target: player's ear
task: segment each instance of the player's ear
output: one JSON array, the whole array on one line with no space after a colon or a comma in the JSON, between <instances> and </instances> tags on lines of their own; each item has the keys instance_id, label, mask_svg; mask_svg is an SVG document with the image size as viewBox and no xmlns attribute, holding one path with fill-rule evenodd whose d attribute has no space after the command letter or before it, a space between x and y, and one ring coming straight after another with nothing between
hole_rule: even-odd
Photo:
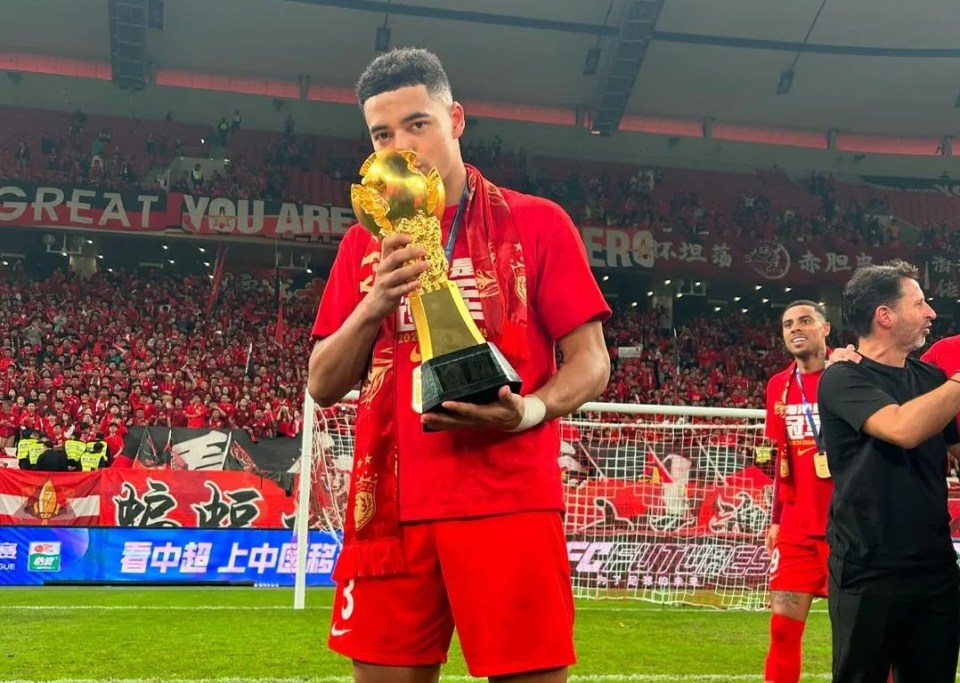
<instances>
[{"instance_id":1,"label":"player's ear","mask_svg":"<svg viewBox=\"0 0 960 683\"><path fill-rule=\"evenodd\" d=\"M451 113L452 129L453 137L456 139L460 139L464 133L466 124L465 118L465 112L462 106L459 102L454 101L451 106L450 115Z\"/></svg>"},{"instance_id":2,"label":"player's ear","mask_svg":"<svg viewBox=\"0 0 960 683\"><path fill-rule=\"evenodd\" d=\"M824 324L823 328L824 332L824 336L828 336L831 332L831 323L827 320Z\"/></svg>"}]
</instances>

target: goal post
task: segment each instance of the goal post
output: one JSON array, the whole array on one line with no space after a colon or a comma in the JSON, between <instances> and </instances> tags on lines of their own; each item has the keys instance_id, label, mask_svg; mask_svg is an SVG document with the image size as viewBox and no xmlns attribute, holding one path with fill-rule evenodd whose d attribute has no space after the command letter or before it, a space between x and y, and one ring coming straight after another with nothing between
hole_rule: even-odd
<instances>
[{"instance_id":1,"label":"goal post","mask_svg":"<svg viewBox=\"0 0 960 683\"><path fill-rule=\"evenodd\" d=\"M309 391L304 391L303 418L299 477L295 518L296 570L294 588L294 609L305 609L306 571L310 514L310 495L312 487L313 453L315 440L316 408Z\"/></svg>"},{"instance_id":2,"label":"goal post","mask_svg":"<svg viewBox=\"0 0 960 683\"><path fill-rule=\"evenodd\" d=\"M766 603L768 558L763 541L770 518L774 465L763 428L764 410L597 403L589 403L561 422L561 447L557 455L566 508L564 523L574 591L578 597L636 599L662 604L698 605L732 609L762 609ZM305 538L309 527L341 533L352 466L355 392L335 407L319 410L307 395L304 406L304 431L296 526L297 539ZM303 608L305 580L304 545L299 543L294 607Z\"/></svg>"}]
</instances>

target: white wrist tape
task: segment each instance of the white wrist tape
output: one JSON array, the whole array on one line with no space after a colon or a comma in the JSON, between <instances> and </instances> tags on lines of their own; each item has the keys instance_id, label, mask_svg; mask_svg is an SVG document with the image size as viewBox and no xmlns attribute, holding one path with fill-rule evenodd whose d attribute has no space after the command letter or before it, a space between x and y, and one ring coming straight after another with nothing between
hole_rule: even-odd
<instances>
[{"instance_id":1,"label":"white wrist tape","mask_svg":"<svg viewBox=\"0 0 960 683\"><path fill-rule=\"evenodd\" d=\"M543 422L546 414L546 407L544 402L538 397L534 395L528 395L523 397L524 405L524 410L521 422L510 432L521 432L536 426Z\"/></svg>"}]
</instances>

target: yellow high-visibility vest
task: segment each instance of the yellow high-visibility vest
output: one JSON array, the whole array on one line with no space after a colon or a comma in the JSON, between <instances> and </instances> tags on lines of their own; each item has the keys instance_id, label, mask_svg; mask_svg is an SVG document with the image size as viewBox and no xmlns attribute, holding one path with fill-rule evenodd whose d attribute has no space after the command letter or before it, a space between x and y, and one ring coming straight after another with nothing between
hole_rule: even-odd
<instances>
[{"instance_id":1,"label":"yellow high-visibility vest","mask_svg":"<svg viewBox=\"0 0 960 683\"><path fill-rule=\"evenodd\" d=\"M87 445L85 442L75 439L70 439L65 441L64 448L68 460L80 463L81 456L87 451Z\"/></svg>"}]
</instances>

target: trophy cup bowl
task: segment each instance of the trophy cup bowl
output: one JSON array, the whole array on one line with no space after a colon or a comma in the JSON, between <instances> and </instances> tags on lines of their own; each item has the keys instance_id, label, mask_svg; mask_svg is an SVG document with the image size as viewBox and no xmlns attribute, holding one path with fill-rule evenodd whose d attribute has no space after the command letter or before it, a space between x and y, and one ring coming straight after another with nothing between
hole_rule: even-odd
<instances>
[{"instance_id":1,"label":"trophy cup bowl","mask_svg":"<svg viewBox=\"0 0 960 683\"><path fill-rule=\"evenodd\" d=\"M422 412L443 412L442 402L449 401L483 404L497 400L500 387L509 386L513 392L520 392L521 378L503 355L492 343L486 341L476 325L456 284L448 279L449 265L442 245L440 220L445 208L445 191L438 172L433 168L426 175L419 170L415 153L410 151L382 150L372 154L361 167L362 182L351 186L351 201L358 220L365 228L379 238L401 233L411 236L411 245L423 249L429 268L419 276L420 288L407 296L423 361L414 379L415 404L419 393Z\"/></svg>"}]
</instances>

